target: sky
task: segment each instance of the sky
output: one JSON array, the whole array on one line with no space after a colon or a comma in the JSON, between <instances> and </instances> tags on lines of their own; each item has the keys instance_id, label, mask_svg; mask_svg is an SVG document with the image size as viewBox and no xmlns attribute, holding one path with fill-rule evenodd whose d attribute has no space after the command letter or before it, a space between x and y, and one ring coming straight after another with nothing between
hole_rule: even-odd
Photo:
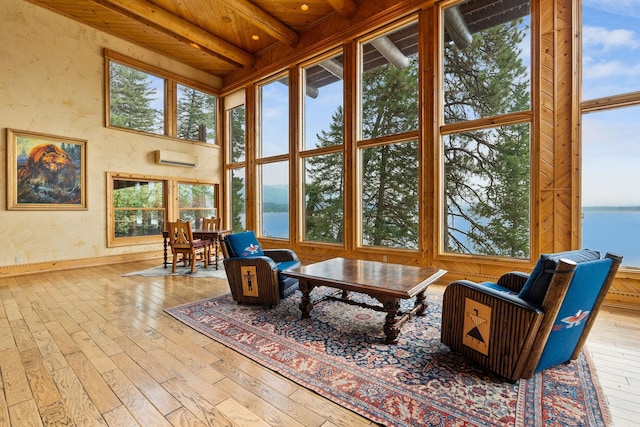
<instances>
[{"instance_id":1,"label":"sky","mask_svg":"<svg viewBox=\"0 0 640 427\"><path fill-rule=\"evenodd\" d=\"M583 206L640 206L640 149L640 106L583 115L582 131L583 153ZM582 99L586 100L625 93L640 91L640 0L583 0L583 82Z\"/></svg>"}]
</instances>

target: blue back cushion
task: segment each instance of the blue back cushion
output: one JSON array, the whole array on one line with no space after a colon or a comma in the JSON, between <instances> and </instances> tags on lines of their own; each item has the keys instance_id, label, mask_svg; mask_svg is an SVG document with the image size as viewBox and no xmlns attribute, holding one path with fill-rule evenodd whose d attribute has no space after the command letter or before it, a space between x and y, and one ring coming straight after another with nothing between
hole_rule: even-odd
<instances>
[{"instance_id":1,"label":"blue back cushion","mask_svg":"<svg viewBox=\"0 0 640 427\"><path fill-rule=\"evenodd\" d=\"M233 257L242 257L263 256L264 253L253 231L245 231L247 232L234 233L227 236L226 239L231 253L229 255Z\"/></svg>"},{"instance_id":2,"label":"blue back cushion","mask_svg":"<svg viewBox=\"0 0 640 427\"><path fill-rule=\"evenodd\" d=\"M567 293L560 308L538 364L536 372L569 360L582 333L606 278L611 267L612 259L605 258L600 260L580 263L577 267Z\"/></svg>"},{"instance_id":3,"label":"blue back cushion","mask_svg":"<svg viewBox=\"0 0 640 427\"><path fill-rule=\"evenodd\" d=\"M542 304L555 269L559 260L564 258L571 260L579 264L583 262L593 261L600 259L600 253L596 250L582 249L580 250L569 251L550 254L542 254L524 285L518 296L526 301L539 306Z\"/></svg>"}]
</instances>

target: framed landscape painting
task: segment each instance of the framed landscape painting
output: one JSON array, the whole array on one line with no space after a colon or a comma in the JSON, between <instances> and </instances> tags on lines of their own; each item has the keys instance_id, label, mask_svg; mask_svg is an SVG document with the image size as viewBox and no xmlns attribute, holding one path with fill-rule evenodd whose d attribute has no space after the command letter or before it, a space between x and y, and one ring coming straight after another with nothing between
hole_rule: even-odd
<instances>
[{"instance_id":1,"label":"framed landscape painting","mask_svg":"<svg viewBox=\"0 0 640 427\"><path fill-rule=\"evenodd\" d=\"M49 135L11 129L7 129L7 210L87 210L86 191L86 140Z\"/></svg>"}]
</instances>

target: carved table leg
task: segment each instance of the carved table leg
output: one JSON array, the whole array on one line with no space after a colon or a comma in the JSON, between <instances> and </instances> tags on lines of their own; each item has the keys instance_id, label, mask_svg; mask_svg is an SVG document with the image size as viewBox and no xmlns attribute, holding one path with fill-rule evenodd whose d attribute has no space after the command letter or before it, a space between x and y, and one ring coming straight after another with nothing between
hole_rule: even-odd
<instances>
[{"instance_id":1,"label":"carved table leg","mask_svg":"<svg viewBox=\"0 0 640 427\"><path fill-rule=\"evenodd\" d=\"M310 312L314 306L311 302L310 293L314 286L304 279L299 279L299 289L302 293L301 302L299 306L301 313L301 317L302 319L310 317Z\"/></svg>"},{"instance_id":2,"label":"carved table leg","mask_svg":"<svg viewBox=\"0 0 640 427\"><path fill-rule=\"evenodd\" d=\"M400 304L400 300L396 298L392 298L388 299L385 299L385 301L380 301L383 303L384 311L387 313L385 318L385 322L383 330L386 335L386 344L392 344L396 342L398 334L399 334L401 325L404 323L401 318L397 318L396 315L399 309Z\"/></svg>"},{"instance_id":3,"label":"carved table leg","mask_svg":"<svg viewBox=\"0 0 640 427\"><path fill-rule=\"evenodd\" d=\"M426 301L426 298L425 291L421 291L423 292L418 293L416 297L415 303L413 311L418 316L424 316L426 313L426 311L428 304Z\"/></svg>"}]
</instances>

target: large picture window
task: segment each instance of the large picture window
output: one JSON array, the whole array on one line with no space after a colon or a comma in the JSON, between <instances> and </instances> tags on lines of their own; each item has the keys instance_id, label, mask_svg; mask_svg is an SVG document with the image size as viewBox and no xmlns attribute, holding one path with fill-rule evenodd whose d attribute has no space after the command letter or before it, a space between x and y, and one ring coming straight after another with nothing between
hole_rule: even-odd
<instances>
[{"instance_id":1,"label":"large picture window","mask_svg":"<svg viewBox=\"0 0 640 427\"><path fill-rule=\"evenodd\" d=\"M258 149L257 179L259 192L257 196L259 201L258 206L259 235L266 237L289 239L289 160L290 155L289 142L289 80L287 76L279 76L273 80L257 85L258 112L258 131L256 135L256 142Z\"/></svg>"},{"instance_id":2,"label":"large picture window","mask_svg":"<svg viewBox=\"0 0 640 427\"><path fill-rule=\"evenodd\" d=\"M419 50L418 21L413 21L361 43L359 47L361 72L359 80L361 97L359 106L361 126L358 132L361 137L357 144L359 148L360 185L360 245L365 246L377 246L417 250L419 245L418 232L419 204L418 159L419 99Z\"/></svg>"},{"instance_id":3,"label":"large picture window","mask_svg":"<svg viewBox=\"0 0 640 427\"><path fill-rule=\"evenodd\" d=\"M640 133L640 124L637 119L640 114L640 20L637 6L621 3L604 4L592 1L582 1L582 124L581 129L582 145L582 194L582 246L623 255L623 265L640 269L640 250L637 242L640 241L640 193L631 190L640 179L638 140Z\"/></svg>"},{"instance_id":4,"label":"large picture window","mask_svg":"<svg viewBox=\"0 0 640 427\"><path fill-rule=\"evenodd\" d=\"M513 113L530 112L531 106L530 46L531 34L528 2L520 2L517 7L508 7L508 2L496 1L493 15L496 19L474 20L475 1L465 1L443 9L442 82L444 96L441 125L444 180L444 225L441 238L444 252L522 258L528 258L530 253L530 174L531 118Z\"/></svg>"},{"instance_id":5,"label":"large picture window","mask_svg":"<svg viewBox=\"0 0 640 427\"><path fill-rule=\"evenodd\" d=\"M343 56L342 52L304 66L302 70L304 86L303 109L303 129L301 143L304 178L303 191L304 209L303 222L304 240L327 243L343 243L344 209L343 203L344 187L344 165Z\"/></svg>"},{"instance_id":6,"label":"large picture window","mask_svg":"<svg viewBox=\"0 0 640 427\"><path fill-rule=\"evenodd\" d=\"M178 183L178 206L179 218L184 221L191 221L193 228L197 229L202 228L203 218L217 217L216 186L209 184Z\"/></svg>"}]
</instances>

